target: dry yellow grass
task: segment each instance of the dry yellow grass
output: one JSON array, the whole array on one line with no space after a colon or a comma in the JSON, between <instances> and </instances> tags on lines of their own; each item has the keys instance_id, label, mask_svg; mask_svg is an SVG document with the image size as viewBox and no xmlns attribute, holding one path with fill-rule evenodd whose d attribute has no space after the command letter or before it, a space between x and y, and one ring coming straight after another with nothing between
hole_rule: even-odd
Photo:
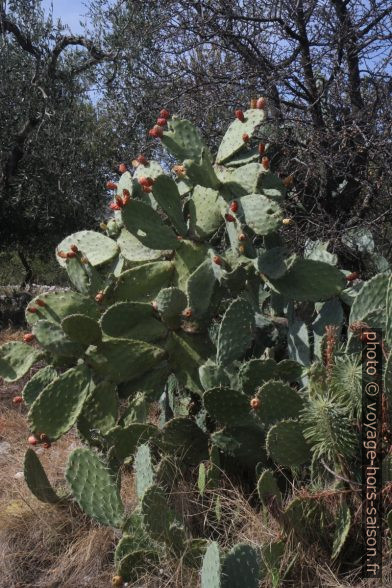
<instances>
[{"instance_id":1,"label":"dry yellow grass","mask_svg":"<svg viewBox=\"0 0 392 588\"><path fill-rule=\"evenodd\" d=\"M23 479L22 470L28 432L24 406L12 406L11 397L20 392L21 384L0 386L0 443L9 443L9 452L0 455L1 484L0 489L0 588L73 588L84 587L105 588L110 586L113 573L113 551L118 538L113 530L95 524L70 502L66 505L54 506L41 503L32 496ZM247 500L227 479L219 492L207 491L201 500L193 482L183 480L177 487L172 489L170 500L195 536L206 536L219 541L221 545L228 548L239 541L261 546L280 538L280 529L276 522L262 516L251 500ZM325 556L315 547L304 548L291 540L287 544L281 572L296 557L290 579L280 585L287 587L324 588L380 588L392 585L392 562L384 562L384 584L377 581L356 581L354 573L345 577L333 570ZM191 571L173 559L167 559L154 568L148 570L145 576L129 586L133 588L199 588L199 576L197 571ZM38 449L39 456L52 483L57 487L64 484L64 469L69 452L81 443L72 430L48 450ZM122 496L127 509L131 510L136 502L132 473L126 470L123 474ZM21 333L8 332L8 340L21 338ZM263 580L259 588L271 588L270 580ZM220 518L215 517L217 500L220 505Z\"/></svg>"}]
</instances>

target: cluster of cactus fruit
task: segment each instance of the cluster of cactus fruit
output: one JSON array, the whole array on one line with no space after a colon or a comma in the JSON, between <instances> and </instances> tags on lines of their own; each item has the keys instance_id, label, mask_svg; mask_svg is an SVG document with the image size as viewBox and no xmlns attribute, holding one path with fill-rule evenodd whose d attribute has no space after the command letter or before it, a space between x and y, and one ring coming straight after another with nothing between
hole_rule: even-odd
<instances>
[{"instance_id":1,"label":"cluster of cactus fruit","mask_svg":"<svg viewBox=\"0 0 392 588\"><path fill-rule=\"evenodd\" d=\"M358 483L359 425L361 407L360 368L361 337L368 327L381 327L385 336L385 403L392 387L392 276L385 272L364 283L355 272L338 269L336 257L327 250L328 243L310 242L303 256L289 253L284 243L285 228L294 222L281 211L287 186L270 168L269 147L264 136L266 100L260 98L246 111L237 110L214 160L195 126L163 111L148 136L159 140L179 163L168 176L159 163L141 155L132 161L132 173L121 163L119 183L108 182L114 215L101 224L101 232L82 231L66 237L57 247L57 261L66 270L74 290L41 294L29 303L25 316L31 331L24 336L24 342L8 342L0 348L0 376L10 382L20 379L38 362L41 366L25 386L23 396L31 429L30 444L43 443L47 449L75 425L85 447L72 451L65 475L73 497L89 516L124 533L116 549L114 585L132 579L167 553L183 557L184 564L201 569L202 587L257 587L262 573L276 578L285 547L284 540L257 548L242 543L221 555L218 544L193 536L169 504L166 494L168 482L174 483L173 463L185 472L199 466L199 489L218 487L221 473L247 472L247 479L254 478L263 507L281 524L283 535L312 536L311 524L319 528L326 515L310 494L313 486L337 484L330 471L344 479L351 472L351 483ZM38 499L54 503L70 499L66 493L58 494L52 487L33 448L26 450L25 480ZM352 528L350 508L343 505L336 520L327 520L328 546L334 559L338 557ZM133 513L125 513L120 494L122 468L133 464L139 501ZM283 506L284 478L301 479L301 474L310 481L309 495ZM159 421L150 422L151 405L159 403ZM385 471L391 473L391 456L385 452ZM387 417L385 432L386 445L390 423Z\"/></svg>"}]
</instances>

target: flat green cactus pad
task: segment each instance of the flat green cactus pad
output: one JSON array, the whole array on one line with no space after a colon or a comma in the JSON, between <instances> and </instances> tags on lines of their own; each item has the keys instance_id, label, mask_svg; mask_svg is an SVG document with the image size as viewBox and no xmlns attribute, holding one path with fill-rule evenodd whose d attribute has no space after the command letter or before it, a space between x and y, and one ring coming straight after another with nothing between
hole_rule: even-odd
<instances>
[{"instance_id":1,"label":"flat green cactus pad","mask_svg":"<svg viewBox=\"0 0 392 588\"><path fill-rule=\"evenodd\" d=\"M203 558L203 562L201 572L201 588L221 588L221 568L218 542L212 542L208 546Z\"/></svg>"},{"instance_id":2,"label":"flat green cactus pad","mask_svg":"<svg viewBox=\"0 0 392 588\"><path fill-rule=\"evenodd\" d=\"M266 468L261 474L258 480L257 485L257 489L258 495L262 504L268 508L276 507L280 510L282 503L282 496L272 471Z\"/></svg>"},{"instance_id":3,"label":"flat green cactus pad","mask_svg":"<svg viewBox=\"0 0 392 588\"><path fill-rule=\"evenodd\" d=\"M61 321L61 326L65 334L73 341L85 346L99 344L102 339L102 333L97 321L83 314L74 314L66 317Z\"/></svg>"},{"instance_id":4,"label":"flat green cactus pad","mask_svg":"<svg viewBox=\"0 0 392 588\"><path fill-rule=\"evenodd\" d=\"M53 489L47 477L43 467L39 459L34 450L29 448L26 452L24 460L24 478L30 490L38 500L48 503L57 503L60 499Z\"/></svg>"},{"instance_id":5,"label":"flat green cactus pad","mask_svg":"<svg viewBox=\"0 0 392 588\"><path fill-rule=\"evenodd\" d=\"M131 200L126 206L122 208L122 217L125 227L146 247L159 250L170 249L175 249L179 246L179 242L170 227L164 224L159 214L155 211L147 204L139 200Z\"/></svg>"},{"instance_id":6,"label":"flat green cactus pad","mask_svg":"<svg viewBox=\"0 0 392 588\"><path fill-rule=\"evenodd\" d=\"M180 242L180 246L175 253L175 278L174 276L175 285L182 290L186 290L186 285L189 277L195 270L205 259L207 254L208 248L207 244L193 242L193 241L184 240Z\"/></svg>"},{"instance_id":7,"label":"flat green cactus pad","mask_svg":"<svg viewBox=\"0 0 392 588\"><path fill-rule=\"evenodd\" d=\"M114 452L117 458L122 461L132 456L135 452L138 445L143 444L158 436L158 431L157 427L151 424L141 423L132 423L124 427L117 426L107 432L106 436L108 443L114 447Z\"/></svg>"},{"instance_id":8,"label":"flat green cactus pad","mask_svg":"<svg viewBox=\"0 0 392 588\"><path fill-rule=\"evenodd\" d=\"M205 392L203 396L204 405L209 415L220 424L225 426L236 425L242 425L248 423L252 423L252 418L250 414L250 409L249 400L246 395L239 391L228 388L215 388Z\"/></svg>"},{"instance_id":9,"label":"flat green cactus pad","mask_svg":"<svg viewBox=\"0 0 392 588\"><path fill-rule=\"evenodd\" d=\"M192 199L188 202L188 209L190 217L190 234L202 240L207 239L216 232L219 227L223 222L221 212L221 197L218 191L208 188L200 186L195 186Z\"/></svg>"},{"instance_id":10,"label":"flat green cactus pad","mask_svg":"<svg viewBox=\"0 0 392 588\"><path fill-rule=\"evenodd\" d=\"M239 210L243 215L246 224L258 235L264 236L276 231L281 224L282 218L282 211L279 205L268 198L260 194L249 194L239 199L240 208Z\"/></svg>"},{"instance_id":11,"label":"flat green cactus pad","mask_svg":"<svg viewBox=\"0 0 392 588\"><path fill-rule=\"evenodd\" d=\"M183 291L174 287L166 288L161 290L155 300L156 308L162 320L169 328L178 329L180 326L182 318L181 313L187 305L187 297Z\"/></svg>"},{"instance_id":12,"label":"flat green cactus pad","mask_svg":"<svg viewBox=\"0 0 392 588\"><path fill-rule=\"evenodd\" d=\"M385 308L387 295L388 286L390 275L386 273L378 274L366 282L364 284L360 291L355 298L351 307L350 316L350 325L357 321L363 321L369 313L380 308Z\"/></svg>"},{"instance_id":13,"label":"flat green cactus pad","mask_svg":"<svg viewBox=\"0 0 392 588\"><path fill-rule=\"evenodd\" d=\"M139 302L118 302L107 309L101 318L101 327L104 333L110 337L119 338L140 340L148 342L152 342L160 339L166 336L167 330L165 326L154 315L154 311L151 304Z\"/></svg>"},{"instance_id":14,"label":"flat green cactus pad","mask_svg":"<svg viewBox=\"0 0 392 588\"><path fill-rule=\"evenodd\" d=\"M84 351L84 346L72 340L68 337L60 326L48 320L38 320L33 326L32 331L39 343L48 351L61 356L72 357L78 357L82 355Z\"/></svg>"},{"instance_id":15,"label":"flat green cactus pad","mask_svg":"<svg viewBox=\"0 0 392 588\"><path fill-rule=\"evenodd\" d=\"M228 553L223 560L222 571L222 588L258 588L261 577L261 559L259 550L255 547L245 544L236 544Z\"/></svg>"},{"instance_id":16,"label":"flat green cactus pad","mask_svg":"<svg viewBox=\"0 0 392 588\"><path fill-rule=\"evenodd\" d=\"M235 154L239 152L243 149L244 145L243 135L247 133L251 139L255 134L265 118L265 114L263 110L259 109L249 109L244 112L244 123L237 119L236 119L230 124L225 134L219 147L216 159L217 164L221 164L232 158Z\"/></svg>"},{"instance_id":17,"label":"flat green cactus pad","mask_svg":"<svg viewBox=\"0 0 392 588\"><path fill-rule=\"evenodd\" d=\"M249 302L243 299L236 299L231 303L223 317L219 330L217 350L217 362L223 365L227 365L233 361L242 357L249 346L253 338L254 322L254 312Z\"/></svg>"},{"instance_id":18,"label":"flat green cactus pad","mask_svg":"<svg viewBox=\"0 0 392 588\"><path fill-rule=\"evenodd\" d=\"M151 485L145 492L142 498L141 505L141 510L143 517L144 523L152 537L158 541L166 540L168 535L170 526L175 520L175 515L169 507L167 503L167 499L163 490L158 485Z\"/></svg>"},{"instance_id":19,"label":"flat green cactus pad","mask_svg":"<svg viewBox=\"0 0 392 588\"><path fill-rule=\"evenodd\" d=\"M278 377L278 369L276 361L272 359L263 360L259 359L253 359L243 364L240 369L239 378L241 384L244 392L249 395L254 395L259 387L263 385L265 382Z\"/></svg>"},{"instance_id":20,"label":"flat green cactus pad","mask_svg":"<svg viewBox=\"0 0 392 588\"><path fill-rule=\"evenodd\" d=\"M45 387L31 406L28 415L28 421L32 431L44 433L48 436L50 440L56 440L68 431L75 423L81 411L90 388L90 372L84 364L64 372Z\"/></svg>"},{"instance_id":21,"label":"flat green cactus pad","mask_svg":"<svg viewBox=\"0 0 392 588\"><path fill-rule=\"evenodd\" d=\"M299 466L310 460L311 456L309 447L305 440L300 422L285 420L276 424L269 430L266 441L267 452L271 458L278 464L282 466L292 467Z\"/></svg>"},{"instance_id":22,"label":"flat green cactus pad","mask_svg":"<svg viewBox=\"0 0 392 588\"><path fill-rule=\"evenodd\" d=\"M91 438L91 431L99 432L99 434L104 435L115 426L118 413L118 399L116 391L116 386L110 382L102 381L90 392L85 401L81 412L78 418L78 430L87 441Z\"/></svg>"},{"instance_id":23,"label":"flat green cactus pad","mask_svg":"<svg viewBox=\"0 0 392 588\"><path fill-rule=\"evenodd\" d=\"M178 160L191 159L197 161L199 161L202 155L203 150L205 147L200 134L198 130L190 121L171 118L168 122L168 130L164 132L163 136L161 140L163 144Z\"/></svg>"},{"instance_id":24,"label":"flat green cactus pad","mask_svg":"<svg viewBox=\"0 0 392 588\"><path fill-rule=\"evenodd\" d=\"M153 184L153 195L158 204L170 219L179 235L185 236L187 232L187 227L183 216L180 195L176 182L169 176L164 175L160 175Z\"/></svg>"},{"instance_id":25,"label":"flat green cactus pad","mask_svg":"<svg viewBox=\"0 0 392 588\"><path fill-rule=\"evenodd\" d=\"M105 465L94 452L88 449L84 449L78 448L70 454L65 475L74 497L82 509L90 516L102 524L117 528L122 527L123 519L124 509L116 482Z\"/></svg>"},{"instance_id":26,"label":"flat green cactus pad","mask_svg":"<svg viewBox=\"0 0 392 588\"><path fill-rule=\"evenodd\" d=\"M77 257L65 260L66 262L66 268L69 279L76 289L83 294L88 295L93 295L103 288L103 279L98 270L86 259L82 262L82 256L80 253Z\"/></svg>"},{"instance_id":27,"label":"flat green cactus pad","mask_svg":"<svg viewBox=\"0 0 392 588\"><path fill-rule=\"evenodd\" d=\"M118 282L112 294L113 301L123 301L127 300L144 302L148 301L152 302L162 288L170 286L173 277L174 267L173 263L169 261L160 261L145 264L126 271L119 276Z\"/></svg>"},{"instance_id":28,"label":"flat green cactus pad","mask_svg":"<svg viewBox=\"0 0 392 588\"><path fill-rule=\"evenodd\" d=\"M343 273L335 267L327 263L308 259L304 259L294 255L287 263L288 268L286 273L281 278L269 280L275 290L284 295L288 300L307 301L323 301L337 295L344 289L346 282Z\"/></svg>"},{"instance_id":29,"label":"flat green cactus pad","mask_svg":"<svg viewBox=\"0 0 392 588\"><path fill-rule=\"evenodd\" d=\"M134 469L136 481L136 490L139 500L143 496L148 487L154 483L155 474L152 462L152 458L150 448L148 444L141 444L137 449L134 461Z\"/></svg>"},{"instance_id":30,"label":"flat green cactus pad","mask_svg":"<svg viewBox=\"0 0 392 588\"><path fill-rule=\"evenodd\" d=\"M154 180L158 179L160 176L164 175L164 171L161 165L157 161L153 160L149 160L147 165L139 164L136 168L134 174L134 178L137 179L141 177L146 177L150 178Z\"/></svg>"},{"instance_id":31,"label":"flat green cactus pad","mask_svg":"<svg viewBox=\"0 0 392 588\"><path fill-rule=\"evenodd\" d=\"M97 347L90 347L86 353L87 362L100 374L116 383L127 382L138 378L158 364L165 354L164 350L143 341L128 339L112 339L104 341Z\"/></svg>"},{"instance_id":32,"label":"flat green cactus pad","mask_svg":"<svg viewBox=\"0 0 392 588\"><path fill-rule=\"evenodd\" d=\"M133 184L131 172L127 171L123 173L122 173L119 180L117 184L117 193L120 197L124 197L123 190L128 190L128 191L131 196L133 192Z\"/></svg>"},{"instance_id":33,"label":"flat green cactus pad","mask_svg":"<svg viewBox=\"0 0 392 588\"><path fill-rule=\"evenodd\" d=\"M159 561L159 553L151 549L138 549L133 551L132 551L123 557L119 563L117 569L118 574L127 582L135 582L146 574L151 568L153 566L157 565Z\"/></svg>"},{"instance_id":34,"label":"flat green cactus pad","mask_svg":"<svg viewBox=\"0 0 392 588\"><path fill-rule=\"evenodd\" d=\"M199 367L206 362L207 358L215 351L209 338L204 335L171 332L167 340L166 348L172 368L176 370L176 375L181 385L184 386L197 393L202 393L202 388L199 377Z\"/></svg>"},{"instance_id":35,"label":"flat green cactus pad","mask_svg":"<svg viewBox=\"0 0 392 588\"><path fill-rule=\"evenodd\" d=\"M127 229L123 228L117 240L117 242L120 248L121 254L125 259L135 265L157 260L165 253L157 249L151 249L145 246L131 233Z\"/></svg>"},{"instance_id":36,"label":"flat green cactus pad","mask_svg":"<svg viewBox=\"0 0 392 588\"><path fill-rule=\"evenodd\" d=\"M302 367L299 363L294 360L290 359L286 359L279 362L277 366L278 379L291 383L300 381L302 373Z\"/></svg>"},{"instance_id":37,"label":"flat green cactus pad","mask_svg":"<svg viewBox=\"0 0 392 588\"><path fill-rule=\"evenodd\" d=\"M43 293L35 297L29 304L26 311L26 320L31 325L38 321L44 319L56 323L60 323L66 316L74 314L82 314L88 316L93 319L99 319L99 307L93 300L77 292L69 291L63 292L53 292ZM27 310L30 308L36 308L36 312L32 313ZM43 306L37 305L37 300L42 301Z\"/></svg>"},{"instance_id":38,"label":"flat green cactus pad","mask_svg":"<svg viewBox=\"0 0 392 588\"><path fill-rule=\"evenodd\" d=\"M177 455L189 463L199 463L201 460L208 459L208 437L191 419L184 417L178 417L167 422L162 429L161 443L166 450Z\"/></svg>"},{"instance_id":39,"label":"flat green cactus pad","mask_svg":"<svg viewBox=\"0 0 392 588\"><path fill-rule=\"evenodd\" d=\"M27 344L17 341L11 341L4 344L0 347L0 376L7 382L12 382L17 380L24 376L29 370L42 356L42 352Z\"/></svg>"},{"instance_id":40,"label":"flat green cactus pad","mask_svg":"<svg viewBox=\"0 0 392 588\"><path fill-rule=\"evenodd\" d=\"M267 250L259 255L257 261L257 267L260 272L268 277L268 278L277 279L281 278L287 271L287 265L286 261L287 257L287 250L283 247L278 246Z\"/></svg>"},{"instance_id":41,"label":"flat green cactus pad","mask_svg":"<svg viewBox=\"0 0 392 588\"><path fill-rule=\"evenodd\" d=\"M49 365L37 371L33 376L26 384L22 392L23 398L26 405L31 405L35 400L44 388L57 377L57 372L53 367Z\"/></svg>"},{"instance_id":42,"label":"flat green cactus pad","mask_svg":"<svg viewBox=\"0 0 392 588\"><path fill-rule=\"evenodd\" d=\"M200 366L199 370L199 374L200 380L204 390L208 390L217 387L229 387L230 383L230 380L228 375L224 368L211 360L208 360L204 365Z\"/></svg>"},{"instance_id":43,"label":"flat green cactus pad","mask_svg":"<svg viewBox=\"0 0 392 588\"><path fill-rule=\"evenodd\" d=\"M222 451L228 455L237 459L246 467L254 468L258 462L267 463L267 457L265 449L265 438L263 430L260 426L254 425L247 425L245 426L234 426L228 427L216 432L211 435L211 442L215 445Z\"/></svg>"},{"instance_id":44,"label":"flat green cactus pad","mask_svg":"<svg viewBox=\"0 0 392 588\"><path fill-rule=\"evenodd\" d=\"M303 402L301 398L297 393L290 385L275 381L269 381L262 386L257 395L261 403L258 413L261 420L264 424L269 425L283 419L298 418L299 414L303 407Z\"/></svg>"},{"instance_id":45,"label":"flat green cactus pad","mask_svg":"<svg viewBox=\"0 0 392 588\"><path fill-rule=\"evenodd\" d=\"M192 309L193 317L196 321L199 319L204 317L208 312L210 307L217 282L211 260L207 258L202 264L198 266L194 272L190 276L187 283L187 291L189 307Z\"/></svg>"},{"instance_id":46,"label":"flat green cactus pad","mask_svg":"<svg viewBox=\"0 0 392 588\"><path fill-rule=\"evenodd\" d=\"M66 252L70 251L71 245L76 245L81 252L88 260L91 265L97 267L105 264L111 261L117 255L119 250L116 242L102 234L94 231L84 230L72 234L63 239L56 248L56 252L62 251ZM66 267L66 260L56 255L56 259L62 267Z\"/></svg>"},{"instance_id":47,"label":"flat green cactus pad","mask_svg":"<svg viewBox=\"0 0 392 588\"><path fill-rule=\"evenodd\" d=\"M215 173L211 160L210 154L207 148L203 148L200 159L196 161L192 159L187 159L183 161L184 168L185 168L187 177L195 186L199 185L204 187L216 189L219 185L219 181Z\"/></svg>"}]
</instances>

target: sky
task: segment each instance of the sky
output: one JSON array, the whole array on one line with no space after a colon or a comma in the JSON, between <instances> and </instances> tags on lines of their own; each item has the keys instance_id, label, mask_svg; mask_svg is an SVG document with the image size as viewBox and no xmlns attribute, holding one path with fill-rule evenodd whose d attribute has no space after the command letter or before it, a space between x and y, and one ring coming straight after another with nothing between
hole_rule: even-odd
<instances>
[{"instance_id":1,"label":"sky","mask_svg":"<svg viewBox=\"0 0 392 588\"><path fill-rule=\"evenodd\" d=\"M63 23L69 25L72 33L77 33L81 31L81 28L79 24L81 17L86 11L85 7L82 0L42 0L42 6L48 13L52 4L53 4L53 12L54 20L61 18Z\"/></svg>"}]
</instances>

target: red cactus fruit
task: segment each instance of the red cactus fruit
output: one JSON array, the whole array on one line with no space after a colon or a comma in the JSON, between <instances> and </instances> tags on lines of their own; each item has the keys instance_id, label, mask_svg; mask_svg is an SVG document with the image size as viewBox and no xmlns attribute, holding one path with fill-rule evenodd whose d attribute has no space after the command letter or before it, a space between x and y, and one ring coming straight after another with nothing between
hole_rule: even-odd
<instances>
[{"instance_id":1,"label":"red cactus fruit","mask_svg":"<svg viewBox=\"0 0 392 588\"><path fill-rule=\"evenodd\" d=\"M223 261L221 257L219 256L214 256L212 259L214 263L220 266L222 265Z\"/></svg>"},{"instance_id":2,"label":"red cactus fruit","mask_svg":"<svg viewBox=\"0 0 392 588\"><path fill-rule=\"evenodd\" d=\"M244 114L242 110L235 110L235 117L242 122L244 122L245 119Z\"/></svg>"},{"instance_id":3,"label":"red cactus fruit","mask_svg":"<svg viewBox=\"0 0 392 588\"><path fill-rule=\"evenodd\" d=\"M163 129L162 127L158 125L154 125L154 127L153 128L149 130L149 136L155 138L159 138L163 136Z\"/></svg>"},{"instance_id":4,"label":"red cactus fruit","mask_svg":"<svg viewBox=\"0 0 392 588\"><path fill-rule=\"evenodd\" d=\"M31 313L35 313L37 312L37 308L33 307L29 307L28 306L27 311Z\"/></svg>"},{"instance_id":5,"label":"red cactus fruit","mask_svg":"<svg viewBox=\"0 0 392 588\"><path fill-rule=\"evenodd\" d=\"M235 218L230 214L225 214L225 218L227 222L235 222Z\"/></svg>"},{"instance_id":6,"label":"red cactus fruit","mask_svg":"<svg viewBox=\"0 0 392 588\"><path fill-rule=\"evenodd\" d=\"M240 254L245 254L245 247L242 243L240 246L239 244L239 250Z\"/></svg>"},{"instance_id":7,"label":"red cactus fruit","mask_svg":"<svg viewBox=\"0 0 392 588\"><path fill-rule=\"evenodd\" d=\"M259 409L260 405L261 404L259 399L256 397L254 398L252 398L250 402L250 405L253 410L255 410Z\"/></svg>"},{"instance_id":8,"label":"red cactus fruit","mask_svg":"<svg viewBox=\"0 0 392 588\"><path fill-rule=\"evenodd\" d=\"M186 175L186 170L184 165L174 165L172 169L172 170L177 176L181 177L185 175Z\"/></svg>"},{"instance_id":9,"label":"red cactus fruit","mask_svg":"<svg viewBox=\"0 0 392 588\"><path fill-rule=\"evenodd\" d=\"M77 246L76 244L72 244L70 247L71 251L75 252L76 254L79 251Z\"/></svg>"},{"instance_id":10,"label":"red cactus fruit","mask_svg":"<svg viewBox=\"0 0 392 588\"><path fill-rule=\"evenodd\" d=\"M160 114L160 117L167 119L170 117L170 112L168 110L164 109L162 109L159 114Z\"/></svg>"},{"instance_id":11,"label":"red cactus fruit","mask_svg":"<svg viewBox=\"0 0 392 588\"><path fill-rule=\"evenodd\" d=\"M126 189L123 190L123 195L122 202L124 206L130 201L131 197L131 196L128 190Z\"/></svg>"},{"instance_id":12,"label":"red cactus fruit","mask_svg":"<svg viewBox=\"0 0 392 588\"><path fill-rule=\"evenodd\" d=\"M67 251L67 259L75 258L77 254L73 251L69 251L68 253Z\"/></svg>"},{"instance_id":13,"label":"red cactus fruit","mask_svg":"<svg viewBox=\"0 0 392 588\"><path fill-rule=\"evenodd\" d=\"M293 186L294 182L294 176L290 175L282 180L283 184L286 188L290 188Z\"/></svg>"},{"instance_id":14,"label":"red cactus fruit","mask_svg":"<svg viewBox=\"0 0 392 588\"><path fill-rule=\"evenodd\" d=\"M167 123L167 119L162 117L159 117L157 120L157 125L161 127L164 127Z\"/></svg>"},{"instance_id":15,"label":"red cactus fruit","mask_svg":"<svg viewBox=\"0 0 392 588\"><path fill-rule=\"evenodd\" d=\"M182 316L186 317L184 318L189 318L191 317L193 313L192 314L192 309L189 307L182 311Z\"/></svg>"},{"instance_id":16,"label":"red cactus fruit","mask_svg":"<svg viewBox=\"0 0 392 588\"><path fill-rule=\"evenodd\" d=\"M153 185L154 181L153 179L149 177L142 176L138 178L138 182L141 186L150 187Z\"/></svg>"},{"instance_id":17,"label":"red cactus fruit","mask_svg":"<svg viewBox=\"0 0 392 588\"><path fill-rule=\"evenodd\" d=\"M232 212L236 213L238 210L238 202L234 200L230 203L230 207L229 207Z\"/></svg>"},{"instance_id":18,"label":"red cactus fruit","mask_svg":"<svg viewBox=\"0 0 392 588\"><path fill-rule=\"evenodd\" d=\"M265 152L265 144L261 143L258 146L258 150L260 155L263 155Z\"/></svg>"},{"instance_id":19,"label":"red cactus fruit","mask_svg":"<svg viewBox=\"0 0 392 588\"><path fill-rule=\"evenodd\" d=\"M122 577L123 576L116 575L112 577L112 585L115 587L120 587L123 585L124 581Z\"/></svg>"},{"instance_id":20,"label":"red cactus fruit","mask_svg":"<svg viewBox=\"0 0 392 588\"><path fill-rule=\"evenodd\" d=\"M14 398L13 396L12 403L15 405L21 404L23 401L23 397L21 396L15 396Z\"/></svg>"},{"instance_id":21,"label":"red cactus fruit","mask_svg":"<svg viewBox=\"0 0 392 588\"><path fill-rule=\"evenodd\" d=\"M250 101L250 109L256 109L257 107L257 99L252 98Z\"/></svg>"},{"instance_id":22,"label":"red cactus fruit","mask_svg":"<svg viewBox=\"0 0 392 588\"><path fill-rule=\"evenodd\" d=\"M110 181L106 183L106 188L109 190L116 190L117 188L117 184L113 182Z\"/></svg>"},{"instance_id":23,"label":"red cactus fruit","mask_svg":"<svg viewBox=\"0 0 392 588\"><path fill-rule=\"evenodd\" d=\"M123 174L124 173L127 171L127 167L125 163L121 163L119 166L119 173Z\"/></svg>"},{"instance_id":24,"label":"red cactus fruit","mask_svg":"<svg viewBox=\"0 0 392 588\"><path fill-rule=\"evenodd\" d=\"M35 337L33 333L27 333L23 336L23 340L25 343L29 343L33 341Z\"/></svg>"},{"instance_id":25,"label":"red cactus fruit","mask_svg":"<svg viewBox=\"0 0 392 588\"><path fill-rule=\"evenodd\" d=\"M28 442L29 444L34 446L37 445L37 440L35 436L34 435L30 435L28 438Z\"/></svg>"},{"instance_id":26,"label":"red cactus fruit","mask_svg":"<svg viewBox=\"0 0 392 588\"><path fill-rule=\"evenodd\" d=\"M245 143L250 141L250 138L248 134L246 133L245 132L242 136L243 143L244 141Z\"/></svg>"},{"instance_id":27,"label":"red cactus fruit","mask_svg":"<svg viewBox=\"0 0 392 588\"><path fill-rule=\"evenodd\" d=\"M37 305L41 307L47 306L46 305L45 301L41 299L37 299L36 302ZM71 248L72 250L72 247Z\"/></svg>"},{"instance_id":28,"label":"red cactus fruit","mask_svg":"<svg viewBox=\"0 0 392 588\"><path fill-rule=\"evenodd\" d=\"M242 242L242 241L246 241L247 238L245 234L243 233L241 233L240 235L239 233L238 240Z\"/></svg>"},{"instance_id":29,"label":"red cactus fruit","mask_svg":"<svg viewBox=\"0 0 392 588\"><path fill-rule=\"evenodd\" d=\"M67 255L64 251L57 251L57 256L64 259L68 256Z\"/></svg>"},{"instance_id":30,"label":"red cactus fruit","mask_svg":"<svg viewBox=\"0 0 392 588\"><path fill-rule=\"evenodd\" d=\"M256 106L259 109L264 109L266 105L266 99L264 97L260 97L257 101Z\"/></svg>"},{"instance_id":31,"label":"red cactus fruit","mask_svg":"<svg viewBox=\"0 0 392 588\"><path fill-rule=\"evenodd\" d=\"M123 201L121 197L117 195L115 198L117 205L121 208L123 205Z\"/></svg>"},{"instance_id":32,"label":"red cactus fruit","mask_svg":"<svg viewBox=\"0 0 392 588\"><path fill-rule=\"evenodd\" d=\"M270 161L268 157L264 156L263 158L262 156L262 160L261 162L264 169L268 170L270 167Z\"/></svg>"},{"instance_id":33,"label":"red cactus fruit","mask_svg":"<svg viewBox=\"0 0 392 588\"><path fill-rule=\"evenodd\" d=\"M155 301L154 300L151 304L154 311L158 311L158 303Z\"/></svg>"},{"instance_id":34,"label":"red cactus fruit","mask_svg":"<svg viewBox=\"0 0 392 588\"><path fill-rule=\"evenodd\" d=\"M350 282L355 280L359 278L359 274L358 272L354 272L346 276L346 280Z\"/></svg>"},{"instance_id":35,"label":"red cactus fruit","mask_svg":"<svg viewBox=\"0 0 392 588\"><path fill-rule=\"evenodd\" d=\"M51 443L50 442L47 442L43 443L43 448L45 449L49 449L51 447Z\"/></svg>"},{"instance_id":36,"label":"red cactus fruit","mask_svg":"<svg viewBox=\"0 0 392 588\"><path fill-rule=\"evenodd\" d=\"M101 291L96 294L95 299L97 303L101 303L104 299L104 293Z\"/></svg>"},{"instance_id":37,"label":"red cactus fruit","mask_svg":"<svg viewBox=\"0 0 392 588\"><path fill-rule=\"evenodd\" d=\"M143 192L147 193L151 193L152 191L152 187L148 186L144 186L142 187L143 191Z\"/></svg>"},{"instance_id":38,"label":"red cactus fruit","mask_svg":"<svg viewBox=\"0 0 392 588\"><path fill-rule=\"evenodd\" d=\"M113 202L112 201L109 205L110 209L115 210L120 210L121 208L117 203Z\"/></svg>"},{"instance_id":39,"label":"red cactus fruit","mask_svg":"<svg viewBox=\"0 0 392 588\"><path fill-rule=\"evenodd\" d=\"M136 161L140 164L145 166L148 165L148 161L146 157L144 155L140 154L136 159Z\"/></svg>"}]
</instances>

